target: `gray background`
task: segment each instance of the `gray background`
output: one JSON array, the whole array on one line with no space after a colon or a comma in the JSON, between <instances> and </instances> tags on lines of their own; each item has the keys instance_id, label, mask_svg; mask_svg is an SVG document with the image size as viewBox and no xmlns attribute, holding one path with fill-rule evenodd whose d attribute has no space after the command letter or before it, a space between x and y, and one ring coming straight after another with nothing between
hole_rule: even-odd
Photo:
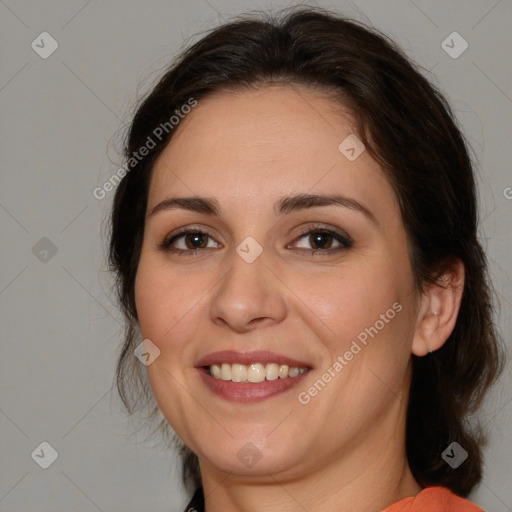
<instances>
[{"instance_id":1,"label":"gray background","mask_svg":"<svg viewBox=\"0 0 512 512\"><path fill-rule=\"evenodd\" d=\"M1 59L0 94L2 169L0 195L1 240L0 293L2 356L0 360L0 511L182 511L188 498L179 485L175 456L144 437L123 414L117 396L111 389L117 348L121 339L121 316L116 310L104 261L105 239L100 230L113 194L100 201L93 197L92 190L111 176L120 165L115 135L129 119L136 96L146 91L161 69L186 41L195 41L198 34L235 14L251 9L279 8L295 2L214 0L162 1L30 1L0 0ZM405 0L353 2L334 1L317 3L370 22L396 40L430 75L447 95L474 150L477 161L482 212L482 236L502 309L498 320L510 348L512 291L511 242L512 175L510 171L512 122L511 55L512 2L508 0L435 1ZM486 468L483 482L470 498L490 512L512 511L511 465L512 445L510 434L512 410L511 365L480 415L490 431L491 441L485 453ZM455 30L470 44L456 60L444 51L440 43ZM58 452L58 457L48 469L42 469L30 455L45 440ZM45 30L58 42L58 49L45 60L30 45Z\"/></svg>"}]
</instances>

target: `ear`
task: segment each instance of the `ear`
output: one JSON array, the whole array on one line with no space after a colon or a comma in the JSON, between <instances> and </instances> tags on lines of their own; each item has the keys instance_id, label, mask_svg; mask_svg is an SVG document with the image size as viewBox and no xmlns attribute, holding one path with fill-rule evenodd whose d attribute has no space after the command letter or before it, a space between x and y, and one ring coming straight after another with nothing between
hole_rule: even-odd
<instances>
[{"instance_id":1,"label":"ear","mask_svg":"<svg viewBox=\"0 0 512 512\"><path fill-rule=\"evenodd\" d=\"M461 260L456 260L448 270L433 284L429 284L422 293L412 346L412 354L419 356L424 356L430 351L435 351L442 347L454 329L460 307L464 285L464 266Z\"/></svg>"}]
</instances>

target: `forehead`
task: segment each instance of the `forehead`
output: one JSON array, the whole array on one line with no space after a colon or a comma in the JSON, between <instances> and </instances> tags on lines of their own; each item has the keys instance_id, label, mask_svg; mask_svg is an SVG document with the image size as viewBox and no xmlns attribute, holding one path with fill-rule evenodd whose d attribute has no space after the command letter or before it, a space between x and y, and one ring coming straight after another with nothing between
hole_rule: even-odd
<instances>
[{"instance_id":1,"label":"forehead","mask_svg":"<svg viewBox=\"0 0 512 512\"><path fill-rule=\"evenodd\" d=\"M348 110L326 93L297 85L272 85L252 89L218 91L200 100L192 112L180 123L168 147L172 151L173 146L179 145L181 150L190 150L192 146L201 152L198 156L204 151L219 153L219 143L222 143L222 149L228 151L253 151L267 154L269 160L289 148L295 153L299 148L303 154L316 150L337 149L336 141L343 135L354 131Z\"/></svg>"},{"instance_id":2,"label":"forehead","mask_svg":"<svg viewBox=\"0 0 512 512\"><path fill-rule=\"evenodd\" d=\"M360 195L370 188L387 188L384 194L380 191L381 199L390 192L388 184L379 166L365 151L356 159L351 161L340 149L340 144L356 136L353 121L347 109L331 95L305 86L272 85L259 88L234 91L220 91L199 100L197 105L180 123L171 141L156 161L151 182L149 205L163 199L170 191L180 194L219 195L225 198L241 199L243 195L263 198L274 193L274 197L290 193L301 193L314 189L328 191L335 189L343 193Z\"/></svg>"}]
</instances>

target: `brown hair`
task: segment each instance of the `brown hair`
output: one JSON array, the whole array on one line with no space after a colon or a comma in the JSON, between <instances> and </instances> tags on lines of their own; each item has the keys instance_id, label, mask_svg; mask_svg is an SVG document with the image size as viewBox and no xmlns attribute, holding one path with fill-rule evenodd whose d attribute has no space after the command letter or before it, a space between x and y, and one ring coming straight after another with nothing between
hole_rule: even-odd
<instances>
[{"instance_id":1,"label":"brown hair","mask_svg":"<svg viewBox=\"0 0 512 512\"><path fill-rule=\"evenodd\" d=\"M147 142L148 137L178 109L192 98L198 101L214 91L230 88L258 87L272 82L308 85L334 93L337 101L350 109L358 128L358 134L371 154L382 167L395 191L410 244L411 261L418 291L426 284L435 282L456 258L465 266L465 282L460 310L454 330L442 348L427 357L413 357L413 371L406 425L406 449L411 470L421 486L442 485L465 497L482 478L482 429L468 426L467 417L478 408L485 393L502 369L503 355L493 318L493 308L484 252L477 238L477 209L474 175L466 143L442 94L428 82L395 44L376 30L323 9L299 8L280 16L264 15L246 16L216 28L184 52L168 70L138 108L126 139L125 156L127 160ZM142 243L149 182L153 163L172 137L174 131L170 129L122 180L116 192L112 211L109 261L117 279L118 298L126 319L126 337L119 356L116 376L119 393L129 412L146 405L154 415L158 409L138 361L133 357L138 327L134 293L134 284ZM182 445L183 481L200 486L198 458ZM456 471L443 461L441 454L455 440L470 454L468 458ZM161 422L163 429L169 433L168 425Z\"/></svg>"}]
</instances>

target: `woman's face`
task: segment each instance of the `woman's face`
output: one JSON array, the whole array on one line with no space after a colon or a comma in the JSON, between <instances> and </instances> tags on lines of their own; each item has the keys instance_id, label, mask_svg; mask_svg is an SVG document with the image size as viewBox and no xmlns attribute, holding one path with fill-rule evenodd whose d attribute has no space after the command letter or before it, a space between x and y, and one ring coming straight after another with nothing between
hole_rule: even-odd
<instances>
[{"instance_id":1,"label":"woman's face","mask_svg":"<svg viewBox=\"0 0 512 512\"><path fill-rule=\"evenodd\" d=\"M332 461L350 457L362 464L381 450L397 432L403 432L410 370L411 343L414 335L417 310L407 240L394 192L376 162L357 143L351 122L337 103L303 86L267 86L258 90L217 93L197 103L155 164L149 192L147 218L136 282L136 302L142 335L160 349L160 355L146 368L158 406L181 439L206 463L228 473L295 476L323 468Z\"/></svg>"}]
</instances>

